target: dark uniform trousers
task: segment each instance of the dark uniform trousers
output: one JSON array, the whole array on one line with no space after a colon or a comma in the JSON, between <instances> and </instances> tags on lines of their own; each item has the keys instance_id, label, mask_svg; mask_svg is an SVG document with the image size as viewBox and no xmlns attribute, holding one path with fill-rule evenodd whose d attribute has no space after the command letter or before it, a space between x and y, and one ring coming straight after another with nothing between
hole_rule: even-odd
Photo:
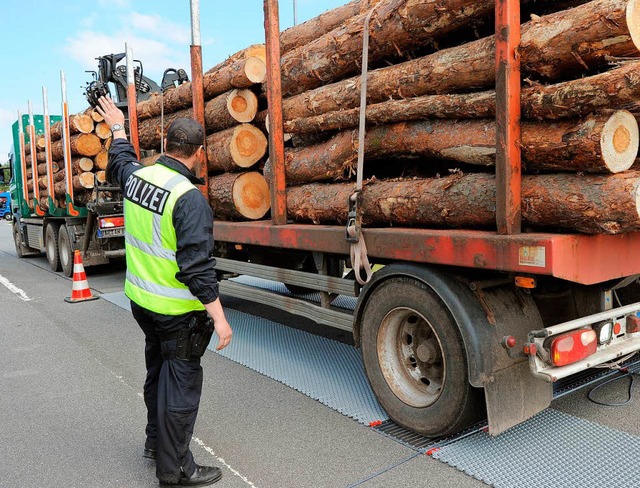
<instances>
[{"instance_id":1,"label":"dark uniform trousers","mask_svg":"<svg viewBox=\"0 0 640 488\"><path fill-rule=\"evenodd\" d=\"M200 359L186 361L175 358L176 339L162 340L167 336L187 327L194 314L205 314L205 312L195 312L177 316L170 316L158 314L131 302L132 313L145 335L145 358L147 373L144 389L144 400L148 411L146 431L147 438L145 448L156 449L156 474L159 480L169 483L177 483L182 471L189 478L195 470L196 465L189 447L198 411L202 389L203 375Z\"/></svg>"}]
</instances>

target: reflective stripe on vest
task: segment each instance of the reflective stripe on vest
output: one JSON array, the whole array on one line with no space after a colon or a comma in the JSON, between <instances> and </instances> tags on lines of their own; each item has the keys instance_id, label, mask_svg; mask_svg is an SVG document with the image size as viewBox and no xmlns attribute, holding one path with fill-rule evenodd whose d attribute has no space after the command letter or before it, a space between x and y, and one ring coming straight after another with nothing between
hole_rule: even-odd
<instances>
[{"instance_id":1,"label":"reflective stripe on vest","mask_svg":"<svg viewBox=\"0 0 640 488\"><path fill-rule=\"evenodd\" d=\"M125 287L125 293L135 303L154 312L169 315L178 315L198 310L204 310L204 306L189 290L187 286L177 280L175 276L179 271L175 256L177 240L173 223L173 210L178 199L187 192L197 188L184 176L160 164L138 169L125 183L125 237L127 268Z\"/></svg>"}]
</instances>

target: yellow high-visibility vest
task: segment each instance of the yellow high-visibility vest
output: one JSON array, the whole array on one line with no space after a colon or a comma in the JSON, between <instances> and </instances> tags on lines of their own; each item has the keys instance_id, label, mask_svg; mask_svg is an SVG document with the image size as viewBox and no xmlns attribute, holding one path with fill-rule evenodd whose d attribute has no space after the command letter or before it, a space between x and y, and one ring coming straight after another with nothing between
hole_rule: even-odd
<instances>
[{"instance_id":1,"label":"yellow high-visibility vest","mask_svg":"<svg viewBox=\"0 0 640 488\"><path fill-rule=\"evenodd\" d=\"M136 170L126 181L124 192L125 236L127 271L126 270L125 294L138 305L154 312L167 315L177 315L205 309L202 303L175 276L179 271L176 259L177 240L173 220L173 210L178 199L187 192L198 189L184 176L160 163Z\"/></svg>"}]
</instances>

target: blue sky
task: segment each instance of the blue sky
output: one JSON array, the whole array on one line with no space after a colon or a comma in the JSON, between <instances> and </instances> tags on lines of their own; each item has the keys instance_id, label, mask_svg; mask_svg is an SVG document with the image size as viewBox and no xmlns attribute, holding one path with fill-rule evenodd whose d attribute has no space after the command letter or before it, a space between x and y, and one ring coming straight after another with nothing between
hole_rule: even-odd
<instances>
[{"instance_id":1,"label":"blue sky","mask_svg":"<svg viewBox=\"0 0 640 488\"><path fill-rule=\"evenodd\" d=\"M17 110L27 113L27 101L31 99L35 113L42 113L42 86L46 86L49 93L49 110L52 115L60 113L60 69L66 73L68 98L71 113L80 112L88 106L83 94L85 84L92 76L84 70L95 70L97 66L96 56L124 51L124 43L129 42L135 59L142 59L145 75L159 83L165 69L182 67L190 74L189 54L190 36L190 9L188 0L66 0L60 1L36 0L0 0L0 65L3 70L0 85L0 163L5 162L12 144L10 127L17 117ZM252 44L264 42L263 0L200 0L203 61L205 71L230 55ZM327 10L346 4L349 0L296 0L297 23L301 23ZM280 0L280 29L293 26L293 0Z\"/></svg>"}]
</instances>

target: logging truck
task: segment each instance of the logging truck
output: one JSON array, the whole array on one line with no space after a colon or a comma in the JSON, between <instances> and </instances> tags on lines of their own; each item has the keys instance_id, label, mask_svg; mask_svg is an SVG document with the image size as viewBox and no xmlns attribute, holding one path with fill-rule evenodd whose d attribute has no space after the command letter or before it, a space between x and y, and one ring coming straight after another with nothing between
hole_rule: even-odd
<instances>
[{"instance_id":1,"label":"logging truck","mask_svg":"<svg viewBox=\"0 0 640 488\"><path fill-rule=\"evenodd\" d=\"M122 195L119 188L111 186L106 182L107 151L104 146L108 144L111 130L93 121L89 114L76 115L71 120L76 134L70 142L83 156L72 158L68 155L68 167L62 162L54 162L64 160L63 127L60 116L30 114L21 115L13 125L13 149L10 153L11 178L10 189L13 206L12 218L14 243L17 255L23 257L44 253L52 270L61 271L67 276L73 276L75 250L82 251L84 266L107 264L112 260L124 258L124 227ZM44 140L44 133L56 136L56 141Z\"/></svg>"},{"instance_id":2,"label":"logging truck","mask_svg":"<svg viewBox=\"0 0 640 488\"><path fill-rule=\"evenodd\" d=\"M357 0L279 33L277 0L265 0L265 46L251 46L203 73L199 45L192 44L192 80L129 106L132 142L138 150L160 151L163 132L176 117L194 117L205 125L207 162L196 168L215 213L214 234L221 293L267 304L352 333L374 393L392 420L427 437L454 433L487 415L490 433L498 434L549 406L555 381L595 366L622 361L640 351L640 173L635 168L640 138L635 114L640 100L639 2L635 0L553 1L483 0L412 1L408 0ZM232 279L240 274L284 283L291 292L288 296ZM339 294L357 299L353 312L334 305Z\"/></svg>"}]
</instances>

